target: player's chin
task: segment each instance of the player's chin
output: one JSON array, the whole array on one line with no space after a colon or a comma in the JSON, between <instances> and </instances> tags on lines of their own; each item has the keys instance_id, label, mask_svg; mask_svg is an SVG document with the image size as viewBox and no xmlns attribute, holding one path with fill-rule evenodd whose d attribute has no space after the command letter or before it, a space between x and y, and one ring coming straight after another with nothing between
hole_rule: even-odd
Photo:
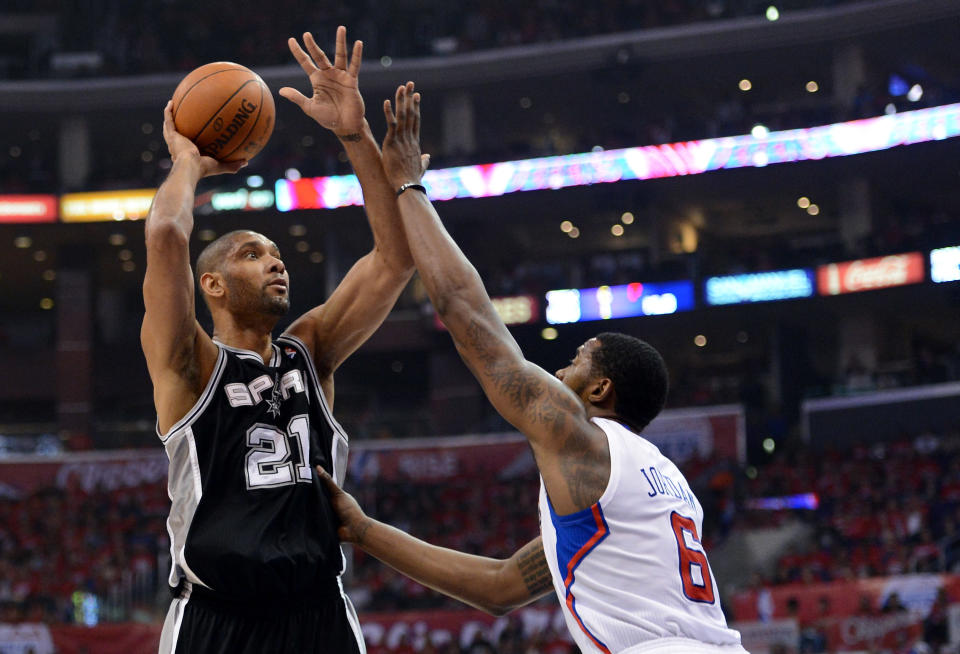
<instances>
[{"instance_id":1,"label":"player's chin","mask_svg":"<svg viewBox=\"0 0 960 654\"><path fill-rule=\"evenodd\" d=\"M289 297L286 295L269 298L266 309L271 315L282 316L288 313L290 306Z\"/></svg>"}]
</instances>

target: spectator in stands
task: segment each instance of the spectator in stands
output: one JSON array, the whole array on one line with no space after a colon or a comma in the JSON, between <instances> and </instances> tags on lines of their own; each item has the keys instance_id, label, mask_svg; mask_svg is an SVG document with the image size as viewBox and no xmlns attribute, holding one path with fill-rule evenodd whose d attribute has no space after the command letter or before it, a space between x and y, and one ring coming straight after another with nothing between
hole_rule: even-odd
<instances>
[{"instance_id":1,"label":"spectator in stands","mask_svg":"<svg viewBox=\"0 0 960 654\"><path fill-rule=\"evenodd\" d=\"M948 612L949 600L945 588L939 587L936 598L923 624L923 640L931 649L933 654L938 654L947 644L949 639L948 620Z\"/></svg>"}]
</instances>

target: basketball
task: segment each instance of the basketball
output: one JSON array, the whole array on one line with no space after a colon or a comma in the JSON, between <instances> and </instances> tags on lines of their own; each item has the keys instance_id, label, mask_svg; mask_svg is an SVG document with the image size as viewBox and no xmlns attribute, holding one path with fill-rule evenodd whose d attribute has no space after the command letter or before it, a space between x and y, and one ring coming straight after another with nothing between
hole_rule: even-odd
<instances>
[{"instance_id":1,"label":"basketball","mask_svg":"<svg viewBox=\"0 0 960 654\"><path fill-rule=\"evenodd\" d=\"M245 159L249 160L261 150L271 136L275 122L275 105L271 92L259 75L244 66L229 62L215 62L198 67L187 75L174 90L172 111L177 131L195 143L202 154L212 157L222 162L229 162Z\"/></svg>"}]
</instances>

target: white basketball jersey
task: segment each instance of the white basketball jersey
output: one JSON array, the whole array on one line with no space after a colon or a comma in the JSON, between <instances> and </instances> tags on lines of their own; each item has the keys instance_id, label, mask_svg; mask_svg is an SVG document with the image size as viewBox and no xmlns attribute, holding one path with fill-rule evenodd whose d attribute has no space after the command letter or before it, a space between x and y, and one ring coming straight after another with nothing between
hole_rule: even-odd
<instances>
[{"instance_id":1,"label":"white basketball jersey","mask_svg":"<svg viewBox=\"0 0 960 654\"><path fill-rule=\"evenodd\" d=\"M719 603L719 592L700 541L703 511L678 468L651 443L614 421L596 418L592 421L608 435L611 468L608 486L597 503L584 510L561 517L554 512L541 479L539 512L544 549L569 630L583 653L663 652L743 652L739 632L728 628Z\"/></svg>"}]
</instances>

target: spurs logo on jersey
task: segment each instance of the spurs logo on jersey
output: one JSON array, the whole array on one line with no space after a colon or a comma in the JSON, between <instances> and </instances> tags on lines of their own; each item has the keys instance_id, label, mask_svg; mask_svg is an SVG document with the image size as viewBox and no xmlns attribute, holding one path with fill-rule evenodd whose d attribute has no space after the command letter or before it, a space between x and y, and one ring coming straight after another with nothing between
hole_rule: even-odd
<instances>
[{"instance_id":1,"label":"spurs logo on jersey","mask_svg":"<svg viewBox=\"0 0 960 654\"><path fill-rule=\"evenodd\" d=\"M609 445L611 471L607 487L597 504L570 515L556 515L541 481L540 518L544 549L568 627L582 652L594 654L617 652L725 652L743 654L738 632L728 628L717 599L716 584L700 541L703 515L701 507L679 469L652 444L615 421L597 418L593 421L605 432Z\"/></svg>"},{"instance_id":2,"label":"spurs logo on jersey","mask_svg":"<svg viewBox=\"0 0 960 654\"><path fill-rule=\"evenodd\" d=\"M227 384L223 387L231 407L252 406L258 404L266 399L271 413L279 414L279 401L290 399L291 393L305 393L303 378L300 370L295 369L287 372L281 377L276 374L272 377L264 374L247 383L233 383ZM269 398L265 398L265 391L271 390Z\"/></svg>"},{"instance_id":3,"label":"spurs logo on jersey","mask_svg":"<svg viewBox=\"0 0 960 654\"><path fill-rule=\"evenodd\" d=\"M170 460L169 493L173 503L168 524L173 565L170 582L173 586L183 579L235 597L309 595L311 587L338 576L343 565L332 507L313 468L320 464L341 484L346 467L347 437L329 411L309 352L301 341L286 335L277 338L269 361L263 361L258 354L218 344L220 351L213 374L198 402L188 414L161 437Z\"/></svg>"}]
</instances>

